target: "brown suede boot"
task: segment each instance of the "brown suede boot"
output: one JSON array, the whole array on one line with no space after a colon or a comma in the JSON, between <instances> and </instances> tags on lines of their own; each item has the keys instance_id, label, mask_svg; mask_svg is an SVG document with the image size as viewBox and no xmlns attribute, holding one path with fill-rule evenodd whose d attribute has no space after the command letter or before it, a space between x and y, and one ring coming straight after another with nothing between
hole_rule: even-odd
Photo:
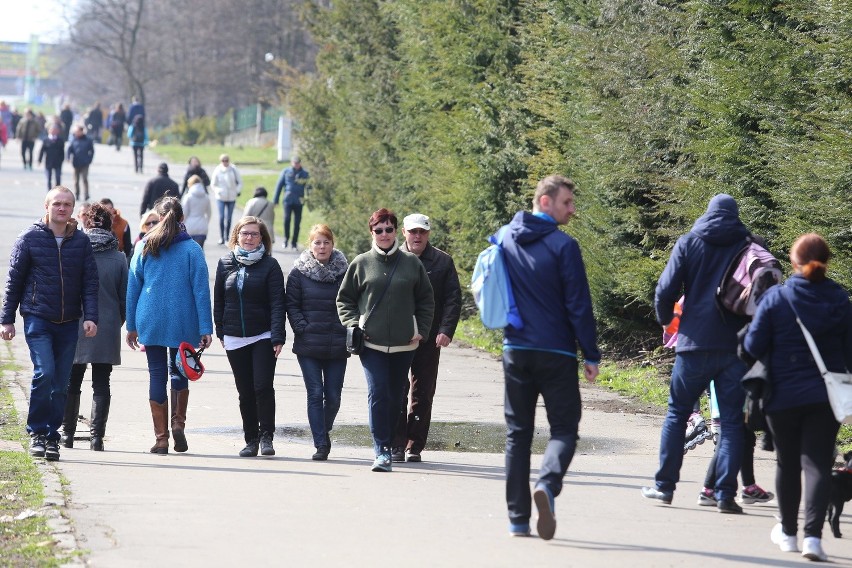
<instances>
[{"instance_id":1,"label":"brown suede boot","mask_svg":"<svg viewBox=\"0 0 852 568\"><path fill-rule=\"evenodd\" d=\"M187 388L182 390L171 390L171 406L172 408L171 421L172 434L174 442L174 450L177 452L186 452L188 449L187 441L184 433L189 393Z\"/></svg>"},{"instance_id":2,"label":"brown suede boot","mask_svg":"<svg viewBox=\"0 0 852 568\"><path fill-rule=\"evenodd\" d=\"M169 437L168 422L169 418L168 413L168 402L158 403L150 399L150 404L156 439L155 445L150 449L150 453L161 454L168 454L168 441Z\"/></svg>"}]
</instances>

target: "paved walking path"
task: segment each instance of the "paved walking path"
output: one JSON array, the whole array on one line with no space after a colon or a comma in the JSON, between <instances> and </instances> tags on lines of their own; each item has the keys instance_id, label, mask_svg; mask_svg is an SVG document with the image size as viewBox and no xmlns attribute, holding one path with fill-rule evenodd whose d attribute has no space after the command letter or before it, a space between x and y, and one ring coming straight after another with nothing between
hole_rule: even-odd
<instances>
[{"instance_id":1,"label":"paved walking path","mask_svg":"<svg viewBox=\"0 0 852 568\"><path fill-rule=\"evenodd\" d=\"M62 452L61 462L46 466L69 482L64 510L87 565L109 567L164 565L197 566L390 566L570 566L799 565L807 561L795 554L782 554L769 540L775 505L746 506L747 516L720 515L713 508L697 507L696 499L713 446L707 443L687 455L673 506L659 506L641 499L638 488L650 483L656 467L661 417L584 410L581 445L557 502L557 535L551 542L507 537L502 454L426 452L422 464L394 464L393 474L371 473L371 449L334 445L329 462L311 462L312 447L307 442L282 437L283 426L306 428L305 391L289 341L278 363L276 382L278 435L275 458L240 459L236 454L243 445L236 393L224 352L218 345L203 356L208 370L200 382L192 384L187 423L188 453L159 456L146 453L153 441L144 355L125 349L112 377L113 397L104 453L91 452L86 441ZM502 376L499 362L468 349L450 347L443 352L434 420L502 424ZM22 171L15 141L5 150L0 167L0 277L5 282L11 242L26 225L42 215L46 182L42 171ZM111 197L134 227L145 181L155 173L158 160L146 152L145 176L133 174L132 152L99 146L90 174L93 198ZM360 363L352 358L348 367L339 424L366 424L366 389ZM13 355L24 369L15 376L20 411L24 412L30 364L22 332L12 343ZM852 539L833 539L826 530L824 547L834 562L852 566ZM758 483L773 489L774 456L758 450L755 465ZM224 248L216 245L215 220L206 249L211 275ZM296 255L279 249L274 253L287 273ZM585 400L614 396L595 388L583 388ZM86 380L80 412L87 413L92 393ZM174 178L182 178L184 164L169 164ZM66 165L64 183L74 182ZM539 414L541 428L546 426L543 409Z\"/></svg>"}]
</instances>

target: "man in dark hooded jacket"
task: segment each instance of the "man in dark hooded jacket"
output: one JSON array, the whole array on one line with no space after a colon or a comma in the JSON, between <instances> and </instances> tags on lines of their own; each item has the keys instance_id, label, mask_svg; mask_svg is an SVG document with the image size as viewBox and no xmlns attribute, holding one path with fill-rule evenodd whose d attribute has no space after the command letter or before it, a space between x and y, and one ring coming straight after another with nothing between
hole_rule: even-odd
<instances>
[{"instance_id":1,"label":"man in dark hooded jacket","mask_svg":"<svg viewBox=\"0 0 852 568\"><path fill-rule=\"evenodd\" d=\"M533 200L533 214L522 210L514 216L503 239L504 260L522 322L504 327L503 360L505 387L505 416L507 424L506 460L506 495L512 536L526 536L530 533L531 499L529 484L531 443L533 438L536 406L539 394L543 397L550 429L550 435L532 497L538 510L537 532L540 538L548 540L554 536L556 525L554 500L561 492L565 475L575 452L581 411L578 371L578 345L584 354L584 377L592 383L598 374L600 355L596 342L596 329L589 287L578 242L557 227L567 223L574 214L574 184L569 178L553 175L539 181Z\"/></svg>"},{"instance_id":2,"label":"man in dark hooded jacket","mask_svg":"<svg viewBox=\"0 0 852 568\"><path fill-rule=\"evenodd\" d=\"M745 246L749 231L739 219L738 205L730 195L720 194L712 198L705 213L697 220L690 231L678 239L656 287L655 306L658 322L665 327L673 319L675 303L681 295L685 296L671 381L668 410L662 429L660 448L660 466L655 476L656 487L642 487L642 496L671 504L682 464L686 424L695 402L708 387L711 380L715 380L715 391L719 406L722 432L717 461L715 494L718 510L723 513L742 513L742 509L735 501L738 486L737 476L741 463L743 443L743 416L744 394L740 381L747 369L744 363L736 357L737 331L745 325L746 319L723 310L717 303L716 291L726 269L740 250Z\"/></svg>"}]
</instances>

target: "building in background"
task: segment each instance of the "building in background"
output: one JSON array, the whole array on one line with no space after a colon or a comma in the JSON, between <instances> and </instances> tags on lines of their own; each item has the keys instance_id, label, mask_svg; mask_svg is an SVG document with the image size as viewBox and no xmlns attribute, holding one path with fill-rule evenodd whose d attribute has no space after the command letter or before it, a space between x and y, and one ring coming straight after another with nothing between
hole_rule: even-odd
<instances>
[{"instance_id":1,"label":"building in background","mask_svg":"<svg viewBox=\"0 0 852 568\"><path fill-rule=\"evenodd\" d=\"M8 42L0 41L0 99L4 99L13 106L28 104L39 105L48 103L61 94L60 82L55 78L59 63L55 46L50 44L39 43L38 36L32 35L30 42Z\"/></svg>"}]
</instances>

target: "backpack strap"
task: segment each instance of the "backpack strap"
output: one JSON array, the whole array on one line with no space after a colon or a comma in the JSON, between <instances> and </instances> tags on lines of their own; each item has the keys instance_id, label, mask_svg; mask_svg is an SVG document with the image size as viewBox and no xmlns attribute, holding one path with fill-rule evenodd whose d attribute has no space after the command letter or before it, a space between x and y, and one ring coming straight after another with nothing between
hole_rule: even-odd
<instances>
[{"instance_id":1,"label":"backpack strap","mask_svg":"<svg viewBox=\"0 0 852 568\"><path fill-rule=\"evenodd\" d=\"M507 298L509 303L508 324L518 330L523 329L524 325L523 320L519 311L514 297L510 275L507 268L505 269ZM503 265L506 267L505 255L504 251L503 242L509 229L508 224L501 227L497 234L489 237L489 242L497 246L498 252L503 259Z\"/></svg>"}]
</instances>

